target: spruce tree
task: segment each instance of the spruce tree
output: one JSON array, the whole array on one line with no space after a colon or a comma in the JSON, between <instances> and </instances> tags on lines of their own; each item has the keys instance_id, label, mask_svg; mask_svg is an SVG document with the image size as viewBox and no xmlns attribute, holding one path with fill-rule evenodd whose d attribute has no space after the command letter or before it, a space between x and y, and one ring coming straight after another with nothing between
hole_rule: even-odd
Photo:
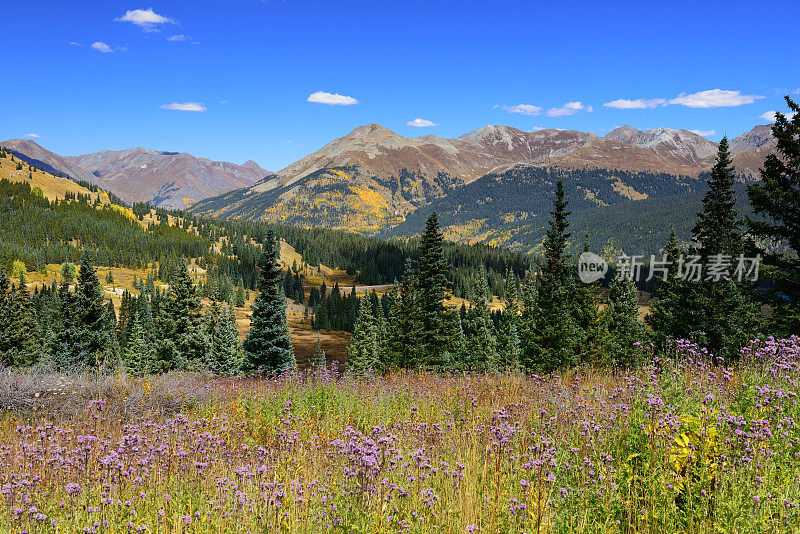
<instances>
[{"instance_id":1,"label":"spruce tree","mask_svg":"<svg viewBox=\"0 0 800 534\"><path fill-rule=\"evenodd\" d=\"M158 329L161 336L156 347L156 367L159 373L173 369L189 369L198 370L207 368L210 342L203 320L203 307L198 291L189 275L188 266L181 259L169 280L169 291L160 304Z\"/></svg>"},{"instance_id":2,"label":"spruce tree","mask_svg":"<svg viewBox=\"0 0 800 534\"><path fill-rule=\"evenodd\" d=\"M325 353L322 347L320 334L318 334L315 353L312 359L312 363L313 367L323 369L327 366Z\"/></svg>"},{"instance_id":3,"label":"spruce tree","mask_svg":"<svg viewBox=\"0 0 800 534\"><path fill-rule=\"evenodd\" d=\"M239 340L235 314L231 305L225 305L219 308L218 315L215 325L212 338L211 361L211 368L214 373L225 376L230 376L237 373L241 365L241 345Z\"/></svg>"},{"instance_id":4,"label":"spruce tree","mask_svg":"<svg viewBox=\"0 0 800 534\"><path fill-rule=\"evenodd\" d=\"M286 313L286 299L281 290L282 272L278 261L279 255L277 242L272 231L269 231L264 242L262 254L259 263L258 295L252 307L251 328L244 342L245 359L243 363L243 370L250 372L265 372L282 371L296 367L290 339Z\"/></svg>"},{"instance_id":5,"label":"spruce tree","mask_svg":"<svg viewBox=\"0 0 800 534\"><path fill-rule=\"evenodd\" d=\"M720 144L716 164L712 169L708 192L703 199L703 211L698 214L698 220L693 232L703 263L707 266L725 259L732 264L742 251L741 223L736 210L734 189L735 174L730 158L727 139L723 138ZM700 301L704 304L701 327L703 338L695 341L703 342L712 353L730 360L737 357L740 349L758 330L757 309L752 305L747 284L732 279L732 267L728 279L723 278L716 280L707 276L703 279L699 288L705 298Z\"/></svg>"},{"instance_id":6,"label":"spruce tree","mask_svg":"<svg viewBox=\"0 0 800 534\"><path fill-rule=\"evenodd\" d=\"M75 300L76 311L78 315L79 331L75 349L77 362L84 365L98 367L106 365L113 365L116 359L115 345L112 341L113 332L106 309L101 287L94 264L94 257L88 250L83 255L76 283Z\"/></svg>"},{"instance_id":7,"label":"spruce tree","mask_svg":"<svg viewBox=\"0 0 800 534\"><path fill-rule=\"evenodd\" d=\"M703 200L703 211L697 214L697 221L692 234L700 247L698 251L705 260L711 255L722 254L734 255L740 251L742 242L741 225L735 206L736 200L733 188L736 178L730 154L727 138L723 137L718 148L717 160L711 171L711 176L708 182L709 189Z\"/></svg>"},{"instance_id":8,"label":"spruce tree","mask_svg":"<svg viewBox=\"0 0 800 534\"><path fill-rule=\"evenodd\" d=\"M524 343L523 355L523 366L530 371L545 372L574 365L579 359L580 343L584 336L575 320L572 296L569 291L567 243L570 234L566 231L569 225L567 218L570 213L566 209L568 205L565 196L563 182L559 179L556 185L556 195L547 233L544 242L544 260L538 264L539 273L536 279L535 291L528 290L528 297L535 299L525 303L527 311L525 329L522 335Z\"/></svg>"},{"instance_id":9,"label":"spruce tree","mask_svg":"<svg viewBox=\"0 0 800 534\"><path fill-rule=\"evenodd\" d=\"M155 356L153 346L149 341L141 317L135 315L132 319L129 334L128 341L123 352L123 363L126 370L130 375L141 376L149 374L158 370L155 366L154 360Z\"/></svg>"},{"instance_id":10,"label":"spruce tree","mask_svg":"<svg viewBox=\"0 0 800 534\"><path fill-rule=\"evenodd\" d=\"M470 307L467 313L466 328L466 346L460 362L462 368L466 370L484 372L496 370L497 366L497 345L492 322L490 310L487 303L487 290L485 277L482 273L478 279L476 286L475 293L472 297Z\"/></svg>"},{"instance_id":11,"label":"spruce tree","mask_svg":"<svg viewBox=\"0 0 800 534\"><path fill-rule=\"evenodd\" d=\"M602 343L600 339L599 310L597 292L599 281L584 284L578 277L576 272L568 277L568 289L573 301L573 315L581 336L579 347L580 361L589 361L601 359ZM589 232L584 237L583 252L590 252Z\"/></svg>"},{"instance_id":12,"label":"spruce tree","mask_svg":"<svg viewBox=\"0 0 800 534\"><path fill-rule=\"evenodd\" d=\"M772 134L777 141L777 154L768 155L761 170L761 181L749 187L748 192L753 211L760 219L748 219L748 229L754 236L771 241L775 245L784 244L789 250L784 253L772 253L766 256L767 263L763 272L774 284L768 302L774 308L773 319L775 331L781 335L797 334L800 329L800 106L787 96L785 101L793 114L776 113L775 122L772 127Z\"/></svg>"},{"instance_id":13,"label":"spruce tree","mask_svg":"<svg viewBox=\"0 0 800 534\"><path fill-rule=\"evenodd\" d=\"M9 279L0 267L0 364L10 366L24 366L33 364L40 358L41 354L39 327L34 308L26 288L24 274L20 279L20 283L16 291L12 291Z\"/></svg>"},{"instance_id":14,"label":"spruce tree","mask_svg":"<svg viewBox=\"0 0 800 534\"><path fill-rule=\"evenodd\" d=\"M615 365L628 366L634 363L634 358L636 351L634 344L643 342L644 332L643 326L638 319L638 292L632 280L624 278L614 281L610 286L607 305L603 310L600 318L602 327L608 335L608 344L603 361Z\"/></svg>"},{"instance_id":15,"label":"spruce tree","mask_svg":"<svg viewBox=\"0 0 800 534\"><path fill-rule=\"evenodd\" d=\"M425 233L422 238L421 253L417 270L417 281L419 289L417 309L420 325L420 342L424 356L424 365L431 368L447 366L446 355L449 339L449 321L444 303L448 286L448 266L444 256L443 239L436 212L432 212L427 221Z\"/></svg>"},{"instance_id":16,"label":"spruce tree","mask_svg":"<svg viewBox=\"0 0 800 534\"><path fill-rule=\"evenodd\" d=\"M348 355L347 366L352 373L359 376L375 374L380 364L378 342L376 338L375 321L372 312L372 306L366 295L361 301L358 317L356 321L353 335L347 350Z\"/></svg>"},{"instance_id":17,"label":"spruce tree","mask_svg":"<svg viewBox=\"0 0 800 534\"><path fill-rule=\"evenodd\" d=\"M498 369L505 370L516 369L519 364L520 348L519 329L521 305L517 287L516 277L511 271L507 276L504 291L505 295L504 306L501 317L499 332L497 337L498 347Z\"/></svg>"}]
</instances>

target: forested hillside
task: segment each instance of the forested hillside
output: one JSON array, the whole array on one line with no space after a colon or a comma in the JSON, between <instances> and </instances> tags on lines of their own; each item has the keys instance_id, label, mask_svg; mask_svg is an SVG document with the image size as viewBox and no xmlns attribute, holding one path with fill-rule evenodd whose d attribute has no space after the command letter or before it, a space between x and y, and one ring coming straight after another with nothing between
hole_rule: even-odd
<instances>
[{"instance_id":1,"label":"forested hillside","mask_svg":"<svg viewBox=\"0 0 800 534\"><path fill-rule=\"evenodd\" d=\"M694 177L658 173L579 169L569 170L547 167L517 166L504 172L485 176L410 214L403 223L381 232L382 236L414 235L421 232L430 213L437 212L446 237L455 241L487 243L526 252L536 252L543 242L555 182L560 179L564 182L566 197L570 203L571 217L576 233L569 245L574 249L583 245L583 235L588 232L592 250L602 250L607 247L634 253L650 254L660 250L674 228L680 240L689 241L694 216L701 207L702 198L707 188L707 173ZM746 188L738 182L735 187L739 200L746 205Z\"/></svg>"}]
</instances>

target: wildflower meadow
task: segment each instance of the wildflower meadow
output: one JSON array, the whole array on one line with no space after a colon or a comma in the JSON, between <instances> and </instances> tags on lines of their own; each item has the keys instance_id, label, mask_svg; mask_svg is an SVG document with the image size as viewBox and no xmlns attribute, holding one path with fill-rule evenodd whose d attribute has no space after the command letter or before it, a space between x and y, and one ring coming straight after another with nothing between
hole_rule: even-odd
<instances>
[{"instance_id":1,"label":"wildflower meadow","mask_svg":"<svg viewBox=\"0 0 800 534\"><path fill-rule=\"evenodd\" d=\"M754 341L734 367L710 362L707 352L688 342L675 342L668 358L650 357L646 346L638 348L650 362L638 369L613 371L585 368L542 376L517 374L447 375L405 371L378 378L352 378L324 368L267 379L198 377L181 383L181 389L165 392L165 385L118 375L107 388L94 390L89 376L82 395L38 395L23 408L6 411L0 424L0 532L215 532L800 532L800 438L798 398L800 339ZM5 372L4 403L16 402L11 391L24 377ZM71 411L65 407L95 393L97 397ZM169 404L152 402L158 396L172 398ZM119 409L131 397L136 406Z\"/></svg>"}]
</instances>

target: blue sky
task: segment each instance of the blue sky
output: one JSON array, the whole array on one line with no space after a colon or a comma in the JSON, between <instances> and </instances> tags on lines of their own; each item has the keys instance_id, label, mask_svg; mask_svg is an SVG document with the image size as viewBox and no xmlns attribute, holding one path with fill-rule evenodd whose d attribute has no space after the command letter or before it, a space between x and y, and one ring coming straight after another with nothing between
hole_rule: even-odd
<instances>
[{"instance_id":1,"label":"blue sky","mask_svg":"<svg viewBox=\"0 0 800 534\"><path fill-rule=\"evenodd\" d=\"M275 171L362 124L379 123L405 136L433 134L452 138L488 124L505 124L523 129L562 128L604 133L625 123L641 129L663 126L710 132L709 139L734 136L768 120L760 117L771 110L785 111L782 94L800 94L800 42L792 21L800 20L800 1L694 2L456 2L407 0L399 3L327 0L124 1L32 1L4 7L5 23L0 38L5 66L0 77L0 139L30 136L45 147L65 155L141 146L242 163L249 158Z\"/></svg>"}]
</instances>

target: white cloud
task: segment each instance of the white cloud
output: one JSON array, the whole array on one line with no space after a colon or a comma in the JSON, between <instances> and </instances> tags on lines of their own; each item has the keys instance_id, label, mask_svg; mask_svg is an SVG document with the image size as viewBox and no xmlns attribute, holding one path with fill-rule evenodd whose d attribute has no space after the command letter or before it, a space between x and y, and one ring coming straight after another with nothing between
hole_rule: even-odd
<instances>
[{"instance_id":1,"label":"white cloud","mask_svg":"<svg viewBox=\"0 0 800 534\"><path fill-rule=\"evenodd\" d=\"M114 51L109 45L103 42L97 41L99 42L94 42L91 46L91 48L98 51L102 53L110 53Z\"/></svg>"},{"instance_id":2,"label":"white cloud","mask_svg":"<svg viewBox=\"0 0 800 534\"><path fill-rule=\"evenodd\" d=\"M115 21L130 22L146 31L157 31L157 25L166 24L177 24L176 21L158 14L154 12L152 8L149 8L145 10L141 9L129 10L122 16L115 19Z\"/></svg>"},{"instance_id":3,"label":"white cloud","mask_svg":"<svg viewBox=\"0 0 800 534\"><path fill-rule=\"evenodd\" d=\"M27 133L29 134L24 134L23 138L24 137L31 138L38 138L42 137L38 134L34 133Z\"/></svg>"},{"instance_id":4,"label":"white cloud","mask_svg":"<svg viewBox=\"0 0 800 534\"><path fill-rule=\"evenodd\" d=\"M593 113L594 109L593 110L593 106L589 105L586 107L586 111L589 113Z\"/></svg>"},{"instance_id":5,"label":"white cloud","mask_svg":"<svg viewBox=\"0 0 800 534\"><path fill-rule=\"evenodd\" d=\"M800 94L800 87L797 88L792 91L793 94Z\"/></svg>"},{"instance_id":6,"label":"white cloud","mask_svg":"<svg viewBox=\"0 0 800 534\"><path fill-rule=\"evenodd\" d=\"M75 41L71 41L70 43L69 41L69 45L74 46L84 46L80 43Z\"/></svg>"},{"instance_id":7,"label":"white cloud","mask_svg":"<svg viewBox=\"0 0 800 534\"><path fill-rule=\"evenodd\" d=\"M495 106L495 108L502 109L510 113L515 113L525 115L538 115L542 112L542 108L538 106L527 104L520 104L512 106Z\"/></svg>"},{"instance_id":8,"label":"white cloud","mask_svg":"<svg viewBox=\"0 0 800 534\"><path fill-rule=\"evenodd\" d=\"M774 111L767 111L758 117L764 119L770 122L775 122L776 118L776 112ZM791 112L792 113L787 113L783 114L788 118L792 119L790 118L794 117L795 113Z\"/></svg>"},{"instance_id":9,"label":"white cloud","mask_svg":"<svg viewBox=\"0 0 800 534\"><path fill-rule=\"evenodd\" d=\"M584 109L582 102L578 101L573 102L567 102L563 107L557 108L552 108L548 109L547 114L550 117L558 117L569 116L574 114Z\"/></svg>"},{"instance_id":10,"label":"white cloud","mask_svg":"<svg viewBox=\"0 0 800 534\"><path fill-rule=\"evenodd\" d=\"M535 126L529 129L531 130L529 131L534 132L539 131L545 129L545 127L537 126Z\"/></svg>"},{"instance_id":11,"label":"white cloud","mask_svg":"<svg viewBox=\"0 0 800 534\"><path fill-rule=\"evenodd\" d=\"M762 95L745 95L738 91L715 89L689 94L682 93L676 98L669 100L669 104L676 104L694 108L704 108L727 107L738 106L752 103L756 100L764 98Z\"/></svg>"},{"instance_id":12,"label":"white cloud","mask_svg":"<svg viewBox=\"0 0 800 534\"><path fill-rule=\"evenodd\" d=\"M666 100L661 98L645 99L619 99L609 102L603 104L604 107L619 109L646 109L666 105Z\"/></svg>"},{"instance_id":13,"label":"white cloud","mask_svg":"<svg viewBox=\"0 0 800 534\"><path fill-rule=\"evenodd\" d=\"M167 38L167 41L176 42L180 42L188 40L190 40L190 37L188 37L184 34L178 34Z\"/></svg>"},{"instance_id":14,"label":"white cloud","mask_svg":"<svg viewBox=\"0 0 800 534\"><path fill-rule=\"evenodd\" d=\"M188 111L201 112L206 111L207 108L201 103L189 102L184 103L175 103L165 104L161 106L160 105L161 109L183 111Z\"/></svg>"},{"instance_id":15,"label":"white cloud","mask_svg":"<svg viewBox=\"0 0 800 534\"><path fill-rule=\"evenodd\" d=\"M224 105L228 103L228 101L226 100L222 100L221 99L220 104Z\"/></svg>"},{"instance_id":16,"label":"white cloud","mask_svg":"<svg viewBox=\"0 0 800 534\"><path fill-rule=\"evenodd\" d=\"M330 105L353 105L358 103L358 100L352 97L339 94L333 94L326 92L319 91L311 94L307 99L308 102L318 103Z\"/></svg>"},{"instance_id":17,"label":"white cloud","mask_svg":"<svg viewBox=\"0 0 800 534\"><path fill-rule=\"evenodd\" d=\"M291 139L286 139L288 140L284 140L283 143L288 144L292 144L293 142L293 140Z\"/></svg>"},{"instance_id":18,"label":"white cloud","mask_svg":"<svg viewBox=\"0 0 800 534\"><path fill-rule=\"evenodd\" d=\"M712 130L688 130L691 132L703 137L706 137L711 136L716 134L716 130L710 129Z\"/></svg>"},{"instance_id":19,"label":"white cloud","mask_svg":"<svg viewBox=\"0 0 800 534\"><path fill-rule=\"evenodd\" d=\"M407 125L414 127L427 127L436 126L439 125L431 121L420 118L415 118L414 120L407 122Z\"/></svg>"}]
</instances>

